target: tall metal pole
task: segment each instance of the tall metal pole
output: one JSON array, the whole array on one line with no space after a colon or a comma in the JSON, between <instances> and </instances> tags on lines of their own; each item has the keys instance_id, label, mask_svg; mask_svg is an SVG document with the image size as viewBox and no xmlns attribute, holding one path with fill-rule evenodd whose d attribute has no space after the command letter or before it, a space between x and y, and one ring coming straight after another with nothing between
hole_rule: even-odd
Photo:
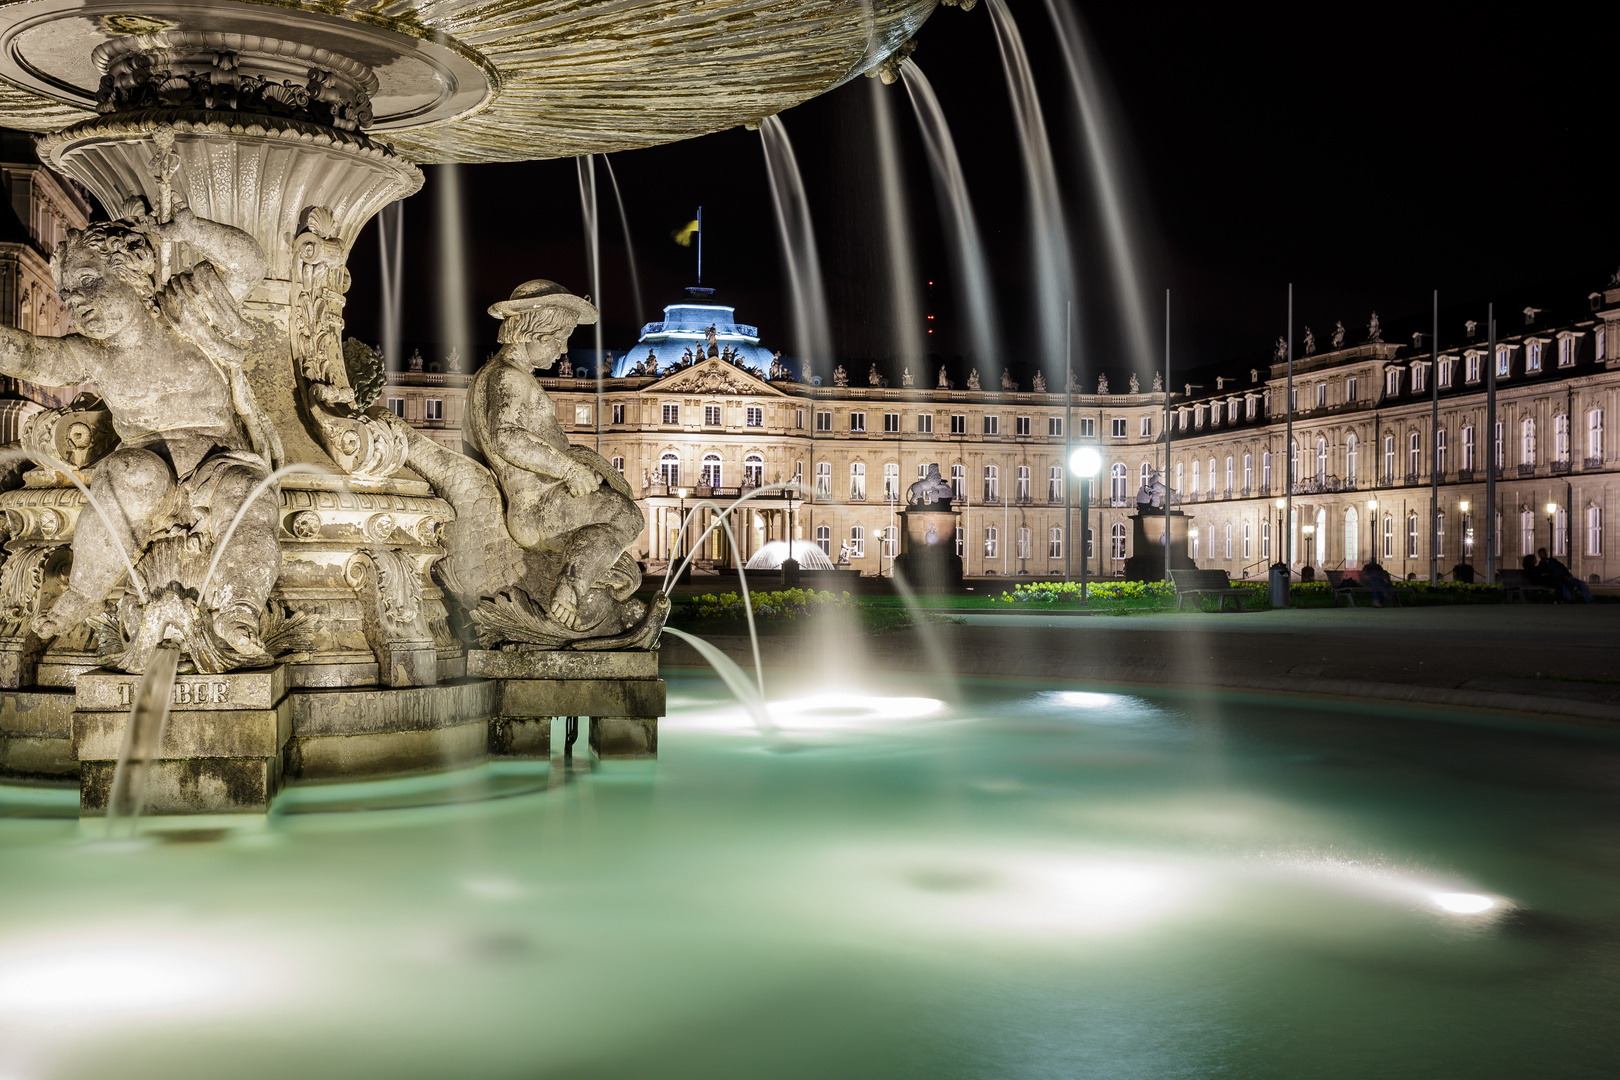
<instances>
[{"instance_id":1,"label":"tall metal pole","mask_svg":"<svg viewBox=\"0 0 1620 1080\"><path fill-rule=\"evenodd\" d=\"M1496 559L1499 540L1496 524L1496 462L1499 447L1496 431L1496 378L1497 362L1496 329L1494 319L1494 303L1488 306L1488 347L1486 381L1487 393L1486 441L1487 447L1485 502L1486 560L1485 583L1489 585L1496 582Z\"/></svg>"},{"instance_id":2,"label":"tall metal pole","mask_svg":"<svg viewBox=\"0 0 1620 1080\"><path fill-rule=\"evenodd\" d=\"M1439 478L1438 440L1438 392L1439 388L1438 345L1438 291L1436 288L1433 299L1432 344L1431 352L1432 360L1430 373L1431 383L1431 561L1430 583L1439 581L1438 561L1439 525L1438 500Z\"/></svg>"},{"instance_id":3,"label":"tall metal pole","mask_svg":"<svg viewBox=\"0 0 1620 1080\"><path fill-rule=\"evenodd\" d=\"M1065 584L1072 580L1073 519L1072 514L1072 397L1073 382L1072 371L1072 299L1066 307L1065 378L1065 414L1064 418L1065 452L1063 465L1065 518L1064 530Z\"/></svg>"},{"instance_id":4,"label":"tall metal pole","mask_svg":"<svg viewBox=\"0 0 1620 1080\"><path fill-rule=\"evenodd\" d=\"M1080 580L1082 586L1081 597L1082 603L1086 602L1087 582L1089 563L1088 555L1084 547L1089 526L1089 478L1081 477L1081 512L1080 541L1082 549Z\"/></svg>"},{"instance_id":5,"label":"tall metal pole","mask_svg":"<svg viewBox=\"0 0 1620 1080\"><path fill-rule=\"evenodd\" d=\"M1293 433L1293 357L1292 334L1293 291L1291 282L1288 286L1286 356L1287 367L1286 382L1286 424L1284 453L1285 459L1285 495L1284 524L1285 536L1282 540L1282 549L1284 553L1284 565L1291 568L1293 551L1292 546L1292 496L1294 484Z\"/></svg>"},{"instance_id":6,"label":"tall metal pole","mask_svg":"<svg viewBox=\"0 0 1620 1080\"><path fill-rule=\"evenodd\" d=\"M1171 516L1172 494L1167 482L1170 478L1172 427L1171 419L1170 344L1170 290L1166 288L1165 299L1164 438L1164 470L1160 480L1164 491L1164 505L1165 517L1163 538L1164 578L1166 585L1170 582L1170 560L1172 548L1171 533Z\"/></svg>"}]
</instances>

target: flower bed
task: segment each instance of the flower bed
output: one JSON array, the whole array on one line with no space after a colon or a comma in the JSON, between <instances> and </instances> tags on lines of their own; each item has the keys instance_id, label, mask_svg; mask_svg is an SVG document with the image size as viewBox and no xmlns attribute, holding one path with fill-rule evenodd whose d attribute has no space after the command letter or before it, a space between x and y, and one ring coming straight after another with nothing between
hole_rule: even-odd
<instances>
[{"instance_id":1,"label":"flower bed","mask_svg":"<svg viewBox=\"0 0 1620 1080\"><path fill-rule=\"evenodd\" d=\"M804 618L820 612L834 610L853 610L856 605L848 591L837 594L825 590L787 589L772 592L751 591L752 610L756 621L789 621ZM691 597L683 611L688 617L699 620L742 620L746 618L746 610L741 595L735 591L718 594L704 594Z\"/></svg>"}]
</instances>

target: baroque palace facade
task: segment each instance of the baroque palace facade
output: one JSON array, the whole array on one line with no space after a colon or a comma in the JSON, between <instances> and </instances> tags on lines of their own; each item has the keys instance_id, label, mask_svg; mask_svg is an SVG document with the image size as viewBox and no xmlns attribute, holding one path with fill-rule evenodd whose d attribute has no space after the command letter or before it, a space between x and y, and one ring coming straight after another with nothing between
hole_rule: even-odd
<instances>
[{"instance_id":1,"label":"baroque palace facade","mask_svg":"<svg viewBox=\"0 0 1620 1080\"><path fill-rule=\"evenodd\" d=\"M1257 578L1289 548L1294 568L1336 569L1376 558L1398 577L1428 578L1434 512L1442 576L1460 562L1485 566L1486 364L1497 365L1497 566L1514 567L1523 554L1546 546L1586 580L1620 579L1620 553L1607 533L1620 506L1613 419L1620 408L1620 280L1589 296L1584 317L1546 325L1532 308L1503 328L1492 358L1482 331L1433 358L1426 338L1411 345L1369 341L1295 359L1292 512L1284 522L1287 368L1281 362L1178 392L1065 393L1015 389L890 387L874 370L865 385L810 385L756 357L757 332L732 321L732 308L718 304L673 304L600 384L578 372L541 378L570 437L609 458L640 494L647 522L641 555L654 565L681 551L676 532L682 513L705 499L724 506L762 486L798 479L809 495L757 494L735 526L740 553L717 531L698 555L700 565L728 566L792 532L869 576L891 572L907 487L936 462L955 490L966 575L1055 578L1080 571L1078 490L1065 511L1066 451L1077 444L1096 445L1104 462L1093 493L1085 564L1093 577L1121 576L1130 553L1136 492L1165 461L1165 419L1172 425L1166 482L1190 520L1197 565ZM434 435L449 440L454 423L436 419ZM1439 505L1431 507L1431 474L1439 466ZM1434 381L1439 385L1439 424L1431 422Z\"/></svg>"}]
</instances>

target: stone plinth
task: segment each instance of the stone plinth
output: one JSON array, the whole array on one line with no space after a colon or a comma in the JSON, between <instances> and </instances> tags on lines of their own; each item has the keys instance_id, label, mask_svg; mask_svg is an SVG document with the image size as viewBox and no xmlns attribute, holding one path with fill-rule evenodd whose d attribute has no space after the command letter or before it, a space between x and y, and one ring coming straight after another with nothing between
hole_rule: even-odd
<instances>
[{"instance_id":1,"label":"stone plinth","mask_svg":"<svg viewBox=\"0 0 1620 1080\"><path fill-rule=\"evenodd\" d=\"M1165 561L1168 553L1170 569L1197 569L1188 552L1188 531L1190 519L1181 511L1172 509L1169 514L1168 542L1166 538L1166 514L1161 508L1141 507L1131 518L1133 528L1132 555L1126 562L1126 579L1138 581L1164 580L1165 574Z\"/></svg>"},{"instance_id":2,"label":"stone plinth","mask_svg":"<svg viewBox=\"0 0 1620 1080\"><path fill-rule=\"evenodd\" d=\"M490 750L490 719L497 684L468 680L428 687L357 689L298 689L290 697L292 735L285 752L287 776L291 781L313 781L391 775L458 767L484 760Z\"/></svg>"},{"instance_id":3,"label":"stone plinth","mask_svg":"<svg viewBox=\"0 0 1620 1080\"><path fill-rule=\"evenodd\" d=\"M901 552L895 563L895 572L915 589L930 591L946 590L960 585L963 577L963 559L956 553L955 541L959 518L947 500L941 500L937 503L910 506L900 514L903 523L901 537Z\"/></svg>"},{"instance_id":4,"label":"stone plinth","mask_svg":"<svg viewBox=\"0 0 1620 1080\"><path fill-rule=\"evenodd\" d=\"M0 777L70 780L77 776L80 767L72 751L72 719L74 711L74 695L71 691L51 690L13 691L0 692Z\"/></svg>"},{"instance_id":5,"label":"stone plinth","mask_svg":"<svg viewBox=\"0 0 1620 1080\"><path fill-rule=\"evenodd\" d=\"M170 712L149 771L143 813L151 814L264 813L282 783L282 750L291 733L286 668L281 665L267 669L178 677L170 693ZM129 719L130 704L139 689L141 676L98 670L81 674L76 681L71 726L72 752L80 767L81 816L104 816Z\"/></svg>"},{"instance_id":6,"label":"stone plinth","mask_svg":"<svg viewBox=\"0 0 1620 1080\"><path fill-rule=\"evenodd\" d=\"M490 729L490 751L498 756L547 757L552 753L551 724L553 717L590 717L588 739L590 750L602 759L657 757L657 722L666 709L665 683L657 677L657 653L650 651L592 652L508 650L471 650L467 657L467 673L494 679L495 697Z\"/></svg>"}]
</instances>

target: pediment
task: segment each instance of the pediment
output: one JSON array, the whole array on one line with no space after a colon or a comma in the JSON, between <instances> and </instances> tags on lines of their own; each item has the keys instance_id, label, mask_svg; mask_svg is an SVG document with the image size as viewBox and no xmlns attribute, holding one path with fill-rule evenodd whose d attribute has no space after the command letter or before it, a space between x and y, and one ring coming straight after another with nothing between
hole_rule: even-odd
<instances>
[{"instance_id":1,"label":"pediment","mask_svg":"<svg viewBox=\"0 0 1620 1080\"><path fill-rule=\"evenodd\" d=\"M782 392L749 371L713 356L691 367L674 373L644 388L643 393L667 393L746 396L785 396Z\"/></svg>"}]
</instances>

